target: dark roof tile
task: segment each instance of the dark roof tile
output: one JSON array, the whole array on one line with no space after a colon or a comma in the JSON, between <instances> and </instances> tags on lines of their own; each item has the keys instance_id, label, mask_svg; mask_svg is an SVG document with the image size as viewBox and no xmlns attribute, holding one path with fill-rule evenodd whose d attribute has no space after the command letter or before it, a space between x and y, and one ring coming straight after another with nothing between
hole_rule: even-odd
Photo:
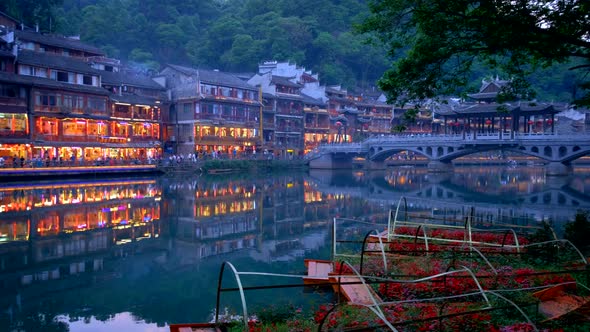
<instances>
[{"instance_id":1,"label":"dark roof tile","mask_svg":"<svg viewBox=\"0 0 590 332\"><path fill-rule=\"evenodd\" d=\"M104 95L109 95L108 91L102 88L92 86L72 84L61 82L45 78L30 76L20 75L4 72L0 72L0 81L8 83L14 83L29 86L64 90L68 91Z\"/></svg>"},{"instance_id":2,"label":"dark roof tile","mask_svg":"<svg viewBox=\"0 0 590 332\"><path fill-rule=\"evenodd\" d=\"M100 75L101 71L93 68L85 61L76 58L58 55L37 52L25 50L20 50L17 56L17 62L22 64L33 65L41 67L74 71L78 73L83 73L96 75Z\"/></svg>"},{"instance_id":3,"label":"dark roof tile","mask_svg":"<svg viewBox=\"0 0 590 332\"><path fill-rule=\"evenodd\" d=\"M84 43L78 40L61 36L45 34L40 33L32 31L16 30L16 35L20 40L29 41L61 48L87 52L96 55L104 55L104 52L98 48Z\"/></svg>"},{"instance_id":4,"label":"dark roof tile","mask_svg":"<svg viewBox=\"0 0 590 332\"><path fill-rule=\"evenodd\" d=\"M130 94L126 94L120 95L116 94L112 94L108 97L112 100L116 102L126 103L133 104L148 105L152 106L158 104L160 104L155 101L160 101L161 103L161 99Z\"/></svg>"},{"instance_id":5,"label":"dark roof tile","mask_svg":"<svg viewBox=\"0 0 590 332\"><path fill-rule=\"evenodd\" d=\"M171 68L188 76L198 76L199 81L227 87L235 87L239 88L253 90L257 89L240 78L235 74L214 70L197 69L181 66L168 64L167 66Z\"/></svg>"},{"instance_id":6,"label":"dark roof tile","mask_svg":"<svg viewBox=\"0 0 590 332\"><path fill-rule=\"evenodd\" d=\"M139 75L131 73L119 72L100 71L102 78L102 83L112 85L126 85L139 87L153 89L164 90L164 87L163 87L148 76Z\"/></svg>"},{"instance_id":7,"label":"dark roof tile","mask_svg":"<svg viewBox=\"0 0 590 332\"><path fill-rule=\"evenodd\" d=\"M277 76L273 75L271 79L271 83L276 84L274 85L279 85L291 87L299 88L303 87L303 85L296 83L293 82L289 80L289 77Z\"/></svg>"},{"instance_id":8,"label":"dark roof tile","mask_svg":"<svg viewBox=\"0 0 590 332\"><path fill-rule=\"evenodd\" d=\"M317 99L302 93L301 95L303 98L303 100L304 104L320 106L326 106L326 102L325 104L321 99Z\"/></svg>"}]
</instances>

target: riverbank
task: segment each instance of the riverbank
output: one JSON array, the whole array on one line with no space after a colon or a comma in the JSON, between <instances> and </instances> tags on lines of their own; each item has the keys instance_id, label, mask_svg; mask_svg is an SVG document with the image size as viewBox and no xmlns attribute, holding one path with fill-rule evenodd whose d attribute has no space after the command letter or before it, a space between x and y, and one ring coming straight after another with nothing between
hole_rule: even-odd
<instances>
[{"instance_id":1,"label":"riverbank","mask_svg":"<svg viewBox=\"0 0 590 332\"><path fill-rule=\"evenodd\" d=\"M159 170L168 175L187 174L203 174L218 175L230 173L241 173L270 172L290 170L303 170L307 169L306 163L302 160L275 160L257 159L253 160L247 159L210 159L202 161L175 163L169 163L158 166Z\"/></svg>"},{"instance_id":2,"label":"riverbank","mask_svg":"<svg viewBox=\"0 0 590 332\"><path fill-rule=\"evenodd\" d=\"M65 177L93 177L117 175L139 175L156 174L160 172L155 164L144 164L140 165L126 165L90 166L73 166L51 167L27 168L0 168L0 181L21 181L31 179L41 179Z\"/></svg>"},{"instance_id":3,"label":"riverbank","mask_svg":"<svg viewBox=\"0 0 590 332\"><path fill-rule=\"evenodd\" d=\"M166 174L170 175L211 174L211 175L233 173L271 172L298 169L306 169L305 163L301 160L252 160L213 159L193 162L156 164L122 165L89 165L34 167L10 167L0 168L0 181L23 181L37 179L44 179L76 177L75 178L138 175L157 175Z\"/></svg>"},{"instance_id":4,"label":"riverbank","mask_svg":"<svg viewBox=\"0 0 590 332\"><path fill-rule=\"evenodd\" d=\"M212 175L221 175L231 173L249 173L272 172L296 170L307 170L308 166L305 160L298 159L294 160L241 159L207 159L209 160L187 161L179 163L173 162L168 162L157 164L120 165L88 165L38 167L10 167L0 168L0 181L20 181L32 179L49 179L63 177L89 177L137 175L201 175L205 174ZM484 166L503 165L514 166L518 165L541 166L542 162L537 162L524 158L516 158L507 160L493 159L462 159L455 161L454 165L472 166L477 165ZM386 162L387 166L392 167L406 166L419 167L428 165L426 159L417 158L412 160L390 160ZM365 160L354 162L353 168L362 168ZM590 160L584 159L573 164L575 165L588 165Z\"/></svg>"}]
</instances>

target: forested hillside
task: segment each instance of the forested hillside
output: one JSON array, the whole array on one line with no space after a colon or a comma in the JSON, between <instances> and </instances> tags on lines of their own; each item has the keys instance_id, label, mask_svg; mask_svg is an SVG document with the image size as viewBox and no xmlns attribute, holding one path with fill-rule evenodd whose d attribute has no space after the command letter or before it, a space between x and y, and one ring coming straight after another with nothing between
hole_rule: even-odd
<instances>
[{"instance_id":1,"label":"forested hillside","mask_svg":"<svg viewBox=\"0 0 590 332\"><path fill-rule=\"evenodd\" d=\"M37 22L42 30L69 35L79 35L82 40L101 48L110 56L134 63L146 69L158 70L161 63L172 63L204 68L241 72L254 72L259 62L266 60L292 61L318 73L323 84L340 84L348 88L370 88L390 64L382 47L364 43L366 36L355 34L353 26L368 15L368 0L6 0L0 3L0 9L32 27ZM567 101L571 98L576 77L563 65L539 73L531 78L537 89L539 99ZM478 88L482 77L502 74L480 66L474 69L472 83L467 88L472 91Z\"/></svg>"}]
</instances>

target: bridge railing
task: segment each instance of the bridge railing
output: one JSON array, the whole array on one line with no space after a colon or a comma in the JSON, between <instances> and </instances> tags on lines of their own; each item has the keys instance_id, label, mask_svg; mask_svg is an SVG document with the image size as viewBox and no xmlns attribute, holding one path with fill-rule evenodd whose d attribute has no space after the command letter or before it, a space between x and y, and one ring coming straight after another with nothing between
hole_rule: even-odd
<instances>
[{"instance_id":1,"label":"bridge railing","mask_svg":"<svg viewBox=\"0 0 590 332\"><path fill-rule=\"evenodd\" d=\"M362 147L362 143L334 143L330 144L323 144L318 147L318 151L321 152L324 150L328 150L331 152L347 152L353 150L357 150L361 148Z\"/></svg>"},{"instance_id":2,"label":"bridge railing","mask_svg":"<svg viewBox=\"0 0 590 332\"><path fill-rule=\"evenodd\" d=\"M564 142L590 142L590 134L568 134L546 133L516 133L512 136L510 132L505 132L501 135L497 132L493 133L476 133L475 138L473 134L431 134L409 135L383 135L371 137L360 143L339 143L321 144L315 149L307 159L319 156L325 153L339 153L366 152L367 147L377 145L384 144L417 143L427 145L438 145L444 142L460 143L461 141L470 142L484 142L488 143L501 142L545 141Z\"/></svg>"}]
</instances>

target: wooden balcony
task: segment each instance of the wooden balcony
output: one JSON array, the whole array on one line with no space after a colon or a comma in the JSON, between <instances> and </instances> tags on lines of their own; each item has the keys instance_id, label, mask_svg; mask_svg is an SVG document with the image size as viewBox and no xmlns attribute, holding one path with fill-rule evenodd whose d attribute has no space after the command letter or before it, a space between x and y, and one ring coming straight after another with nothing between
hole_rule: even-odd
<instances>
[{"instance_id":1,"label":"wooden balcony","mask_svg":"<svg viewBox=\"0 0 590 332\"><path fill-rule=\"evenodd\" d=\"M329 124L319 124L309 123L305 123L305 129L310 129L325 130L329 130L330 127Z\"/></svg>"},{"instance_id":2,"label":"wooden balcony","mask_svg":"<svg viewBox=\"0 0 590 332\"><path fill-rule=\"evenodd\" d=\"M281 115L298 116L302 117L304 114L302 110L300 108L299 110L295 109L281 108L277 108L276 115Z\"/></svg>"},{"instance_id":3,"label":"wooden balcony","mask_svg":"<svg viewBox=\"0 0 590 332\"><path fill-rule=\"evenodd\" d=\"M121 118L131 119L132 115L133 114L129 111L124 112L118 111L113 111L113 115L111 116Z\"/></svg>"},{"instance_id":4,"label":"wooden balcony","mask_svg":"<svg viewBox=\"0 0 590 332\"><path fill-rule=\"evenodd\" d=\"M1 97L0 98L0 107L1 105L3 109L13 110L11 111L18 110L22 110L26 112L27 104L27 103L26 99L17 98Z\"/></svg>"},{"instance_id":5,"label":"wooden balcony","mask_svg":"<svg viewBox=\"0 0 590 332\"><path fill-rule=\"evenodd\" d=\"M19 131L4 130L0 130L0 138L26 138L28 137L27 133Z\"/></svg>"},{"instance_id":6,"label":"wooden balcony","mask_svg":"<svg viewBox=\"0 0 590 332\"><path fill-rule=\"evenodd\" d=\"M300 126L294 126L278 125L280 126L276 126L275 131L280 132L295 132L299 133L303 131L301 130L304 129Z\"/></svg>"},{"instance_id":7,"label":"wooden balcony","mask_svg":"<svg viewBox=\"0 0 590 332\"><path fill-rule=\"evenodd\" d=\"M224 144L233 144L231 143L239 144L249 142L254 142L259 141L260 137L251 137L247 138L239 137L233 137L229 136L221 137L213 135L205 135L201 136L194 137L194 142L200 143L203 142L218 142Z\"/></svg>"}]
</instances>

